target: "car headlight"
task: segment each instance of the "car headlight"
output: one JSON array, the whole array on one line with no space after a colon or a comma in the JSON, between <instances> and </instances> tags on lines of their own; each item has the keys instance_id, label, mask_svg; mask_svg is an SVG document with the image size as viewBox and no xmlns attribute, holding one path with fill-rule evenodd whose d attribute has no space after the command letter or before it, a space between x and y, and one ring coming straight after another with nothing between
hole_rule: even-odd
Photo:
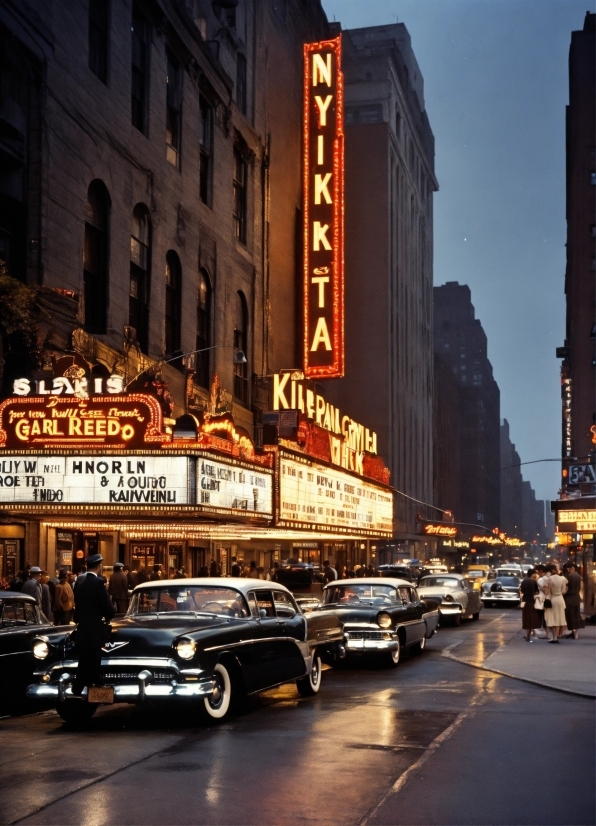
<instances>
[{"instance_id":1,"label":"car headlight","mask_svg":"<svg viewBox=\"0 0 596 826\"><path fill-rule=\"evenodd\" d=\"M451 602L455 600L451 594L446 594L443 599L443 600L447 602Z\"/></svg>"},{"instance_id":2,"label":"car headlight","mask_svg":"<svg viewBox=\"0 0 596 826\"><path fill-rule=\"evenodd\" d=\"M192 659L195 653L196 649L196 644L194 640L186 639L180 639L176 644L176 649L177 653L182 659L187 660Z\"/></svg>"},{"instance_id":3,"label":"car headlight","mask_svg":"<svg viewBox=\"0 0 596 826\"><path fill-rule=\"evenodd\" d=\"M48 642L42 639L38 639L33 642L32 646L32 650L34 657L41 660L46 658L50 652L50 646Z\"/></svg>"},{"instance_id":4,"label":"car headlight","mask_svg":"<svg viewBox=\"0 0 596 826\"><path fill-rule=\"evenodd\" d=\"M377 621L378 625L382 628L389 628L392 624L392 620L390 615L386 612L380 612L377 617Z\"/></svg>"}]
</instances>

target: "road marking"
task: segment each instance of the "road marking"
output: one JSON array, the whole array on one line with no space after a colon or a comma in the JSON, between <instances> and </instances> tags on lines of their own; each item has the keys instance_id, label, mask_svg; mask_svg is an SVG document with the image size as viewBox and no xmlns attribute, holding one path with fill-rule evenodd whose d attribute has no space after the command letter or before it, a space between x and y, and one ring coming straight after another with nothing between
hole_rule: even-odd
<instances>
[{"instance_id":1,"label":"road marking","mask_svg":"<svg viewBox=\"0 0 596 826\"><path fill-rule=\"evenodd\" d=\"M425 750L418 760L413 763L406 771L402 773L392 786L383 796L379 802L358 821L358 826L365 826L390 796L398 793L409 780L444 742L450 738L468 715L467 711L459 714L452 724L447 727L442 733L437 736Z\"/></svg>"}]
</instances>

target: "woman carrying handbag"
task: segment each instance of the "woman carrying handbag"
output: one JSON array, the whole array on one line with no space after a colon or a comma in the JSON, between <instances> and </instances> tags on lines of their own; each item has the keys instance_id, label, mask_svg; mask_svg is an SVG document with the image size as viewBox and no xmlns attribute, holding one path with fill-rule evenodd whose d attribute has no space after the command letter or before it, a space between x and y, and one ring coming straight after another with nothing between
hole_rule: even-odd
<instances>
[{"instance_id":1,"label":"woman carrying handbag","mask_svg":"<svg viewBox=\"0 0 596 826\"><path fill-rule=\"evenodd\" d=\"M535 599L539 593L539 589L535 578L536 574L536 570L532 569L527 572L526 577L522 580L520 588L521 592L522 616L522 627L526 634L525 639L529 642L533 642L530 638L533 631L541 626L541 619L535 607Z\"/></svg>"},{"instance_id":2,"label":"woman carrying handbag","mask_svg":"<svg viewBox=\"0 0 596 826\"><path fill-rule=\"evenodd\" d=\"M562 576L557 573L557 567L553 564L547 565L547 570L550 574L548 581L548 589L547 598L545 601L545 618L547 629L552 631L553 637L550 643L558 643L566 627L565 608L565 603L563 595L567 590L567 580Z\"/></svg>"}]
</instances>

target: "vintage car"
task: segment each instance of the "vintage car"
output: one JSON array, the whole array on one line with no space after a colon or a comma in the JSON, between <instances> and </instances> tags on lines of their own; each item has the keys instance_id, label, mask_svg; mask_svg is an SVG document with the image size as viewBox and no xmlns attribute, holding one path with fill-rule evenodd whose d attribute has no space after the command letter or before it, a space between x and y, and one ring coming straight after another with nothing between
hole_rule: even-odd
<instances>
[{"instance_id":1,"label":"vintage car","mask_svg":"<svg viewBox=\"0 0 596 826\"><path fill-rule=\"evenodd\" d=\"M323 604L312 612L312 616L335 615L343 623L347 655L374 655L382 657L388 665L395 666L399 663L401 651L408 647L420 653L425 647L427 639L435 633L439 619L436 602L432 601L426 602L420 599L415 587L408 581L383 577L373 577L334 581L327 584L323 591Z\"/></svg>"},{"instance_id":2,"label":"vintage car","mask_svg":"<svg viewBox=\"0 0 596 826\"><path fill-rule=\"evenodd\" d=\"M276 573L276 581L282 584L291 590L305 588L310 588L316 577L313 564L300 562L294 559L288 559L281 564Z\"/></svg>"},{"instance_id":3,"label":"vintage car","mask_svg":"<svg viewBox=\"0 0 596 826\"><path fill-rule=\"evenodd\" d=\"M55 627L42 613L33 597L16 591L0 591L0 715L24 710L26 706L26 687L31 682L38 662L35 658L32 649L32 640L40 634L45 634L54 639L64 638L64 633L73 629L68 626Z\"/></svg>"},{"instance_id":4,"label":"vintage car","mask_svg":"<svg viewBox=\"0 0 596 826\"><path fill-rule=\"evenodd\" d=\"M466 575L471 581L475 589L481 592L481 588L484 582L495 578L495 574L491 570L490 566L478 564L480 565L470 565L466 571Z\"/></svg>"},{"instance_id":5,"label":"vintage car","mask_svg":"<svg viewBox=\"0 0 596 826\"><path fill-rule=\"evenodd\" d=\"M62 645L54 645L42 635L32 647L38 660L37 683L28 687L27 696L52 699L59 714L67 721L91 718L100 703L140 703L147 700L198 700L209 717L220 720L227 716L243 695L256 693L294 680L302 697L316 694L320 689L322 662L344 656L343 630L335 615L304 615L286 587L277 583L248 580L192 579L153 581L135 587L127 614L113 623L110 638L103 649L101 685L85 690L83 700L72 695L72 684L77 668L76 636L66 638Z\"/></svg>"},{"instance_id":6,"label":"vintage car","mask_svg":"<svg viewBox=\"0 0 596 826\"><path fill-rule=\"evenodd\" d=\"M459 625L462 618L470 618L478 621L482 604L479 592L475 590L472 583L467 577L460 574L449 573L447 574L436 574L423 577L418 584L418 591L420 596L425 599L435 599L439 604L439 612L442 624L449 622L455 625Z\"/></svg>"},{"instance_id":7,"label":"vintage car","mask_svg":"<svg viewBox=\"0 0 596 826\"><path fill-rule=\"evenodd\" d=\"M406 565L388 564L378 565L378 573L382 576L405 580L409 582L414 582L414 575L412 569Z\"/></svg>"},{"instance_id":8,"label":"vintage car","mask_svg":"<svg viewBox=\"0 0 596 826\"><path fill-rule=\"evenodd\" d=\"M499 606L503 606L518 607L521 599L520 590L521 580L516 576L507 575L509 576L498 576L495 580L485 582L482 587L481 597L482 603L488 607Z\"/></svg>"}]
</instances>

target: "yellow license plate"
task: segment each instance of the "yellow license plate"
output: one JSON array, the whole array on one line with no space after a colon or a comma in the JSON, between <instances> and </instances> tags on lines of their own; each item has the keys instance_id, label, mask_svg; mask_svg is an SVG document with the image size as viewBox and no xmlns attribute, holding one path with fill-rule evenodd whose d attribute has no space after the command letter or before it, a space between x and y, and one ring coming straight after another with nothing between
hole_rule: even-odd
<instances>
[{"instance_id":1,"label":"yellow license plate","mask_svg":"<svg viewBox=\"0 0 596 826\"><path fill-rule=\"evenodd\" d=\"M89 703L108 704L114 704L114 688L111 686L107 687L91 686L88 690L87 698Z\"/></svg>"}]
</instances>

